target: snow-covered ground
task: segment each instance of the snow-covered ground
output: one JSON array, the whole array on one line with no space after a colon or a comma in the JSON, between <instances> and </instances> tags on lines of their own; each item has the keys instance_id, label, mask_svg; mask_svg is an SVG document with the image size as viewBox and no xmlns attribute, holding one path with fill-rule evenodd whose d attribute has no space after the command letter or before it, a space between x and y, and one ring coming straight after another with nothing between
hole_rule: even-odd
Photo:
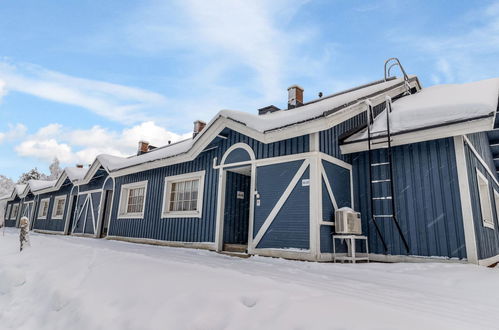
<instances>
[{"instance_id":1,"label":"snow-covered ground","mask_svg":"<svg viewBox=\"0 0 499 330\"><path fill-rule=\"evenodd\" d=\"M241 259L200 250L151 246L95 239L32 234L32 247L19 254L17 231L8 228L4 236L0 235L0 329L231 329L499 329L499 270L463 264L383 264L377 263L350 265L302 262L259 257Z\"/></svg>"}]
</instances>

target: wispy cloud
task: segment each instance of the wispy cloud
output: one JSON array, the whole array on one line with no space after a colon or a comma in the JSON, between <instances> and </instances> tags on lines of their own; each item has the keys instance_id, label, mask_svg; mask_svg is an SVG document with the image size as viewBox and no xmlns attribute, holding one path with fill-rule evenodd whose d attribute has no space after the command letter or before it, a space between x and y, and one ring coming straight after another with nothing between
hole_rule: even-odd
<instances>
[{"instance_id":1,"label":"wispy cloud","mask_svg":"<svg viewBox=\"0 0 499 330\"><path fill-rule=\"evenodd\" d=\"M24 138L15 148L16 153L23 157L32 157L49 163L56 156L62 163L72 165L76 163L82 163L87 164L92 162L97 155L104 153L123 157L133 155L136 151L138 141L145 140L156 146L166 145L169 141L174 142L189 137L193 133L188 133L181 135L170 132L151 121L147 121L120 131L111 130L98 126L94 126L89 129L72 130L57 123L50 124L41 128L35 133Z\"/></svg>"},{"instance_id":2,"label":"wispy cloud","mask_svg":"<svg viewBox=\"0 0 499 330\"><path fill-rule=\"evenodd\" d=\"M6 141L10 141L17 140L24 136L27 132L27 128L24 124L19 123L14 125L9 123L8 127L8 131L0 132L0 143L2 143Z\"/></svg>"},{"instance_id":3,"label":"wispy cloud","mask_svg":"<svg viewBox=\"0 0 499 330\"><path fill-rule=\"evenodd\" d=\"M147 119L150 112L164 107L167 101L162 95L141 89L100 81L75 77L49 70L33 64L19 64L15 65L4 61L0 63L0 78L3 82L5 92L14 91L28 94L52 101L84 108L111 120L126 123L131 123ZM2 90L0 84L0 95Z\"/></svg>"},{"instance_id":4,"label":"wispy cloud","mask_svg":"<svg viewBox=\"0 0 499 330\"><path fill-rule=\"evenodd\" d=\"M433 62L434 72L431 76L433 83L444 83L463 82L488 78L499 74L497 67L497 53L499 53L499 1L486 7L478 8L455 20L449 21L448 25L453 27L452 31L445 33L436 31L430 35L421 36L406 34L404 38L397 37L397 42L413 49L419 53L428 57L427 62Z\"/></svg>"}]
</instances>

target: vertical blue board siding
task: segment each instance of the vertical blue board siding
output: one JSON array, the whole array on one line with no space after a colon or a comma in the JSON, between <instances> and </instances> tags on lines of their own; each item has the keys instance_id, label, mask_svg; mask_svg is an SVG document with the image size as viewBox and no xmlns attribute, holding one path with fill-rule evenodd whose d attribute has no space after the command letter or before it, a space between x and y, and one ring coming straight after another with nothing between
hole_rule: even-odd
<instances>
[{"instance_id":1,"label":"vertical blue board siding","mask_svg":"<svg viewBox=\"0 0 499 330\"><path fill-rule=\"evenodd\" d=\"M115 178L115 187L109 231L109 235L170 241L189 242L214 242L215 236L218 181L218 170L213 170L213 160L216 156L219 164L226 150L231 146L240 142L248 144L253 150L257 159L281 156L309 152L309 136L307 135L268 144L264 144L251 138L230 129L224 129L222 133L227 139L216 138L210 145L211 150L207 150L199 154L197 158L192 161L154 169ZM204 198L201 218L161 218L164 184L164 177L199 171L205 170ZM148 180L148 186L143 219L117 219L122 184Z\"/></svg>"},{"instance_id":2,"label":"vertical blue board siding","mask_svg":"<svg viewBox=\"0 0 499 330\"><path fill-rule=\"evenodd\" d=\"M224 225L224 233L223 242L233 244L243 244L248 242L249 217L250 187L251 177L231 172L227 172L227 184L225 200ZM237 192L240 191L244 194L243 198L237 198Z\"/></svg>"},{"instance_id":3,"label":"vertical blue board siding","mask_svg":"<svg viewBox=\"0 0 499 330\"><path fill-rule=\"evenodd\" d=\"M323 160L322 164L326 173L328 180L330 186L336 201L338 208L352 206L351 199L351 194L350 171L347 169ZM324 176L321 181L322 185L322 220L330 222L334 220L334 214L335 210L326 186ZM332 235L334 232L334 227L327 225L321 225L320 231L321 251L323 253L333 253L332 243Z\"/></svg>"},{"instance_id":4,"label":"vertical blue board siding","mask_svg":"<svg viewBox=\"0 0 499 330\"><path fill-rule=\"evenodd\" d=\"M461 258L466 257L462 216L454 148L454 144L451 138L437 140L406 145L393 148L396 215L410 247L409 255ZM355 200L356 208L361 212L363 224L363 231L368 234L370 251L374 253L384 253L383 247L370 218L369 199L368 192L369 186L367 152L353 155ZM392 219L377 220L388 247L388 253L395 255L404 255L406 252ZM382 158L385 150L379 150L374 153L374 160ZM383 189L382 193L388 192Z\"/></svg>"},{"instance_id":5,"label":"vertical blue board siding","mask_svg":"<svg viewBox=\"0 0 499 330\"><path fill-rule=\"evenodd\" d=\"M363 112L327 130L319 132L319 143L320 151L349 163L351 163L351 155L349 154L343 155L340 150L339 143L339 137L346 133L350 132L361 127L366 124L366 114L367 113ZM384 102L374 107L373 109L376 114L381 112L385 108L385 104Z\"/></svg>"},{"instance_id":6,"label":"vertical blue board siding","mask_svg":"<svg viewBox=\"0 0 499 330\"><path fill-rule=\"evenodd\" d=\"M225 160L224 164L228 164L240 162L247 161L251 160L251 158L247 151L241 148L237 148L231 152L230 153Z\"/></svg>"},{"instance_id":7,"label":"vertical blue board siding","mask_svg":"<svg viewBox=\"0 0 499 330\"><path fill-rule=\"evenodd\" d=\"M467 165L473 217L478 254L479 259L484 259L499 255L499 224L498 220L497 207L494 196L494 191L499 192L499 187L494 181L483 165L476 157L467 144L465 144L465 150ZM490 201L493 211L493 217L495 229L488 228L483 225L477 179L477 169L489 180L489 191ZM489 164L491 163L487 160L492 158L490 148L484 148L484 142L481 138L475 136L473 146L480 154L483 159ZM489 165L492 172L495 173L495 166Z\"/></svg>"},{"instance_id":8,"label":"vertical blue board siding","mask_svg":"<svg viewBox=\"0 0 499 330\"><path fill-rule=\"evenodd\" d=\"M33 228L35 229L52 231L63 232L65 227L66 216L69 208L69 195L73 186L68 179L66 180L58 191L42 194L38 196L34 211L34 224ZM64 208L63 219L52 219L52 210L53 212L55 198L63 195L66 196L66 200ZM46 198L50 198L48 211L46 219L38 219L38 214L41 200Z\"/></svg>"},{"instance_id":9,"label":"vertical blue board siding","mask_svg":"<svg viewBox=\"0 0 499 330\"><path fill-rule=\"evenodd\" d=\"M254 226L253 237L257 235L258 231L284 192L304 161L302 159L297 161L289 162L270 165L257 167L256 184L256 190L260 196L260 206L255 206L254 217Z\"/></svg>"},{"instance_id":10,"label":"vertical blue board siding","mask_svg":"<svg viewBox=\"0 0 499 330\"><path fill-rule=\"evenodd\" d=\"M257 247L258 248L287 248L310 249L310 195L309 186L302 186L302 180L309 179L309 167L308 167L277 214L272 223L263 236Z\"/></svg>"}]
</instances>

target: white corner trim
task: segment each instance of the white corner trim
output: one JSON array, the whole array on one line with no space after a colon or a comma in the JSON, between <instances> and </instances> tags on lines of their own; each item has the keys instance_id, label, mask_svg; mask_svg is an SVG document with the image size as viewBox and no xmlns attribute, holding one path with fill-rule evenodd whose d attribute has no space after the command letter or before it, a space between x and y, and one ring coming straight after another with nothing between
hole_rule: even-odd
<instances>
[{"instance_id":1,"label":"white corner trim","mask_svg":"<svg viewBox=\"0 0 499 330\"><path fill-rule=\"evenodd\" d=\"M456 163L458 178L461 207L463 222L465 241L467 258L470 263L478 264L478 257L476 239L472 209L470 190L469 184L464 142L463 136L454 137Z\"/></svg>"},{"instance_id":2,"label":"white corner trim","mask_svg":"<svg viewBox=\"0 0 499 330\"><path fill-rule=\"evenodd\" d=\"M202 213L204 197L205 169L204 171L193 172L172 176L168 176L164 178L164 185L162 203L161 218L202 218ZM170 202L171 196L171 187L173 183L189 180L195 180L199 180L198 188L197 205L197 211L168 211L168 207Z\"/></svg>"},{"instance_id":3,"label":"white corner trim","mask_svg":"<svg viewBox=\"0 0 499 330\"><path fill-rule=\"evenodd\" d=\"M320 253L320 226L319 224L322 220L323 215L322 194L322 176L321 174L322 162L321 156L317 155L310 158L310 168L309 172L310 174L309 205L309 232L310 230L309 245L310 251L313 256L317 258Z\"/></svg>"},{"instance_id":4,"label":"white corner trim","mask_svg":"<svg viewBox=\"0 0 499 330\"><path fill-rule=\"evenodd\" d=\"M288 185L284 192L281 196L272 210L260 228L252 243L252 248L255 249L272 223L275 218L289 196L311 162L307 158L300 167L291 181Z\"/></svg>"},{"instance_id":5,"label":"white corner trim","mask_svg":"<svg viewBox=\"0 0 499 330\"><path fill-rule=\"evenodd\" d=\"M143 181L135 182L122 185L120 191L120 197L119 201L118 214L117 219L143 219L144 215L146 200L147 196L148 180ZM130 189L140 188L144 187L144 196L143 201L142 212L138 213L128 213L123 210L126 210L128 205L128 197Z\"/></svg>"}]
</instances>

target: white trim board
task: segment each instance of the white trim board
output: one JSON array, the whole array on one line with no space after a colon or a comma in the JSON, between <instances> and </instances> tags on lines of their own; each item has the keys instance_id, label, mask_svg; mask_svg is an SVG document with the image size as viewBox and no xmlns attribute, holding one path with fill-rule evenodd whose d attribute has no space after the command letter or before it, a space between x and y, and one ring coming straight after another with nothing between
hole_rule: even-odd
<instances>
[{"instance_id":1,"label":"white trim board","mask_svg":"<svg viewBox=\"0 0 499 330\"><path fill-rule=\"evenodd\" d=\"M493 128L493 116L486 118L441 127L426 129L422 128L421 130L400 134L392 135L392 146L397 146L445 138L459 136L479 132L488 131ZM367 140L353 143L340 145L340 151L344 154L367 151L368 149ZM373 144L372 149L382 149L387 147L386 143L375 143L377 142L386 141L386 137L372 139Z\"/></svg>"},{"instance_id":2,"label":"white trim board","mask_svg":"<svg viewBox=\"0 0 499 330\"><path fill-rule=\"evenodd\" d=\"M464 231L466 250L467 258L470 263L478 264L478 256L474 222L468 176L468 172L465 151L464 140L464 136L456 136L454 140L456 163L460 197Z\"/></svg>"}]
</instances>

